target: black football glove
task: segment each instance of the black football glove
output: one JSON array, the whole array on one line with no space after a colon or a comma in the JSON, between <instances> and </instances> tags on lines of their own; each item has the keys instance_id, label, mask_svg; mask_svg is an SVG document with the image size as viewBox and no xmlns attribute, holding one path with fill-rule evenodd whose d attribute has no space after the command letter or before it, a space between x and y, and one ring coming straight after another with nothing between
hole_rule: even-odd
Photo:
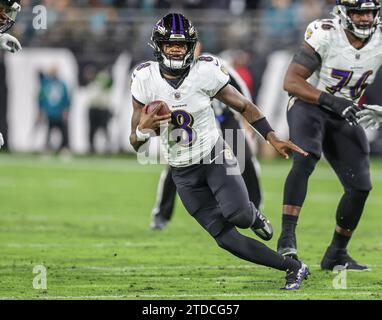
<instances>
[{"instance_id":1,"label":"black football glove","mask_svg":"<svg viewBox=\"0 0 382 320\"><path fill-rule=\"evenodd\" d=\"M333 112L337 114L343 118L351 125L358 125L357 120L358 119L356 115L357 112L363 110L352 101L344 98L334 96L334 95L324 92L322 92L319 98L319 103L330 108Z\"/></svg>"}]
</instances>

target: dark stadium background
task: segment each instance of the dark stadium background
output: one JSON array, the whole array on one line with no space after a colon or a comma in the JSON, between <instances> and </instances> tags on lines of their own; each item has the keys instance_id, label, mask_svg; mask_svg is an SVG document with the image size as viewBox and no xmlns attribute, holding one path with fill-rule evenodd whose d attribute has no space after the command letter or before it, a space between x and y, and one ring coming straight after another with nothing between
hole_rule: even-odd
<instances>
[{"instance_id":1,"label":"dark stadium background","mask_svg":"<svg viewBox=\"0 0 382 320\"><path fill-rule=\"evenodd\" d=\"M132 151L127 138L129 131L129 71L139 62L153 58L151 48L147 45L153 24L162 16L171 11L179 11L190 17L197 27L204 51L220 56L234 63L247 80L254 99L263 109L281 135L287 136L284 108L288 99L281 87L285 69L309 22L320 17L328 17L334 1L304 0L297 1L287 0L215 0L211 1L191 0L166 1L162 0L118 0L70 1L66 0L50 1L22 0L23 8L12 33L20 39L24 49L19 55L1 54L0 75L0 88L3 93L0 100L0 130L5 136L10 150L26 152L43 151L46 131L43 126L36 125L37 107L38 73L57 65L59 74L68 83L72 99L69 123L69 141L72 152L82 154L89 152L86 87L98 71L108 71L114 79L110 106L114 115L110 122L111 141L109 148L111 152ZM382 82L380 75L369 93L369 103L381 104L377 86ZM381 154L380 138L374 133L370 134L372 153ZM47 12L45 29L36 29L34 22L40 22L41 6ZM95 138L101 152L105 151L105 143L101 134ZM20 98L21 89L25 94Z\"/></svg>"}]
</instances>

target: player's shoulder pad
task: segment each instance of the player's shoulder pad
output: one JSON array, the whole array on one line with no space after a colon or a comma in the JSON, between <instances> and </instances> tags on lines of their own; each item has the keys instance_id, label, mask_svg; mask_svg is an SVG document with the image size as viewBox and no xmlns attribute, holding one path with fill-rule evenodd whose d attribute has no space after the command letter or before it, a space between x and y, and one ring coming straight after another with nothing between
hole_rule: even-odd
<instances>
[{"instance_id":1,"label":"player's shoulder pad","mask_svg":"<svg viewBox=\"0 0 382 320\"><path fill-rule=\"evenodd\" d=\"M212 71L212 73L222 72L228 75L228 72L220 60L216 57L212 55L208 54L209 55L202 55L195 59L195 66L200 74L210 75Z\"/></svg>"},{"instance_id":2,"label":"player's shoulder pad","mask_svg":"<svg viewBox=\"0 0 382 320\"><path fill-rule=\"evenodd\" d=\"M338 32L340 27L336 20L337 19L317 19L309 24L306 30L305 35L305 41L310 42L327 42Z\"/></svg>"},{"instance_id":3,"label":"player's shoulder pad","mask_svg":"<svg viewBox=\"0 0 382 320\"><path fill-rule=\"evenodd\" d=\"M137 66L135 68L132 74L132 77L133 81L136 77L137 78L141 80L146 80L149 76L153 67L154 67L156 62L152 61L148 61L141 63Z\"/></svg>"}]
</instances>

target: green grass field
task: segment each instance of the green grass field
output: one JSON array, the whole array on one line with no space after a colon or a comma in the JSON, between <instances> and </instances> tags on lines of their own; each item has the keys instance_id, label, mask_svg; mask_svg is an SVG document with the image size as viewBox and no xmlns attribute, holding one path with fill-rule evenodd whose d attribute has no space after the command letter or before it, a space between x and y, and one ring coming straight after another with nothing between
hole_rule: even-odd
<instances>
[{"instance_id":1,"label":"green grass field","mask_svg":"<svg viewBox=\"0 0 382 320\"><path fill-rule=\"evenodd\" d=\"M131 158L76 158L68 162L59 159L34 156L15 156L0 154L0 273L0 299L189 299L382 299L382 162L373 161L372 168L374 187L367 204L363 218L349 248L353 257L373 267L371 272L348 273L346 290L336 290L331 286L335 273L319 271L320 259L330 241L335 223L335 209L341 193L340 185L331 169L322 161L310 180L309 193L298 226L298 241L300 256L311 267L312 275L299 291L288 293L278 290L284 283L284 273L255 265L239 259L220 249L204 230L186 213L178 198L174 220L164 232L149 231L150 216L161 166L140 166ZM262 180L265 198L264 211L273 222L276 235L268 244L274 249L280 229L282 193L283 183L291 162L279 161L262 163ZM32 283L35 276L33 269L37 264L47 267L47 289L34 289Z\"/></svg>"}]
</instances>

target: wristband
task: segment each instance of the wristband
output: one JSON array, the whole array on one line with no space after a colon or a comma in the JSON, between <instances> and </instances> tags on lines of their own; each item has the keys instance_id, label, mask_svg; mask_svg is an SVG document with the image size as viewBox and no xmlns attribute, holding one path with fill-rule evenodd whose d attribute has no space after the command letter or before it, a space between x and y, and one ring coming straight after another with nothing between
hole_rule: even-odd
<instances>
[{"instance_id":1,"label":"wristband","mask_svg":"<svg viewBox=\"0 0 382 320\"><path fill-rule=\"evenodd\" d=\"M319 97L318 101L321 106L325 106L331 108L333 112L334 111L342 111L348 107L354 105L354 102L350 100L343 98L335 96L326 92L322 92Z\"/></svg>"},{"instance_id":2,"label":"wristband","mask_svg":"<svg viewBox=\"0 0 382 320\"><path fill-rule=\"evenodd\" d=\"M326 92L322 92L320 95L318 100L319 104L319 105L323 106L332 107L334 105L335 101L335 96Z\"/></svg>"},{"instance_id":3,"label":"wristband","mask_svg":"<svg viewBox=\"0 0 382 320\"><path fill-rule=\"evenodd\" d=\"M151 136L149 132L145 133L144 133L140 131L138 125L135 132L136 134L138 142L139 141L144 141L148 140Z\"/></svg>"},{"instance_id":4,"label":"wristband","mask_svg":"<svg viewBox=\"0 0 382 320\"><path fill-rule=\"evenodd\" d=\"M249 124L262 136L266 140L268 133L274 131L268 122L265 117L264 117L260 119Z\"/></svg>"}]
</instances>

